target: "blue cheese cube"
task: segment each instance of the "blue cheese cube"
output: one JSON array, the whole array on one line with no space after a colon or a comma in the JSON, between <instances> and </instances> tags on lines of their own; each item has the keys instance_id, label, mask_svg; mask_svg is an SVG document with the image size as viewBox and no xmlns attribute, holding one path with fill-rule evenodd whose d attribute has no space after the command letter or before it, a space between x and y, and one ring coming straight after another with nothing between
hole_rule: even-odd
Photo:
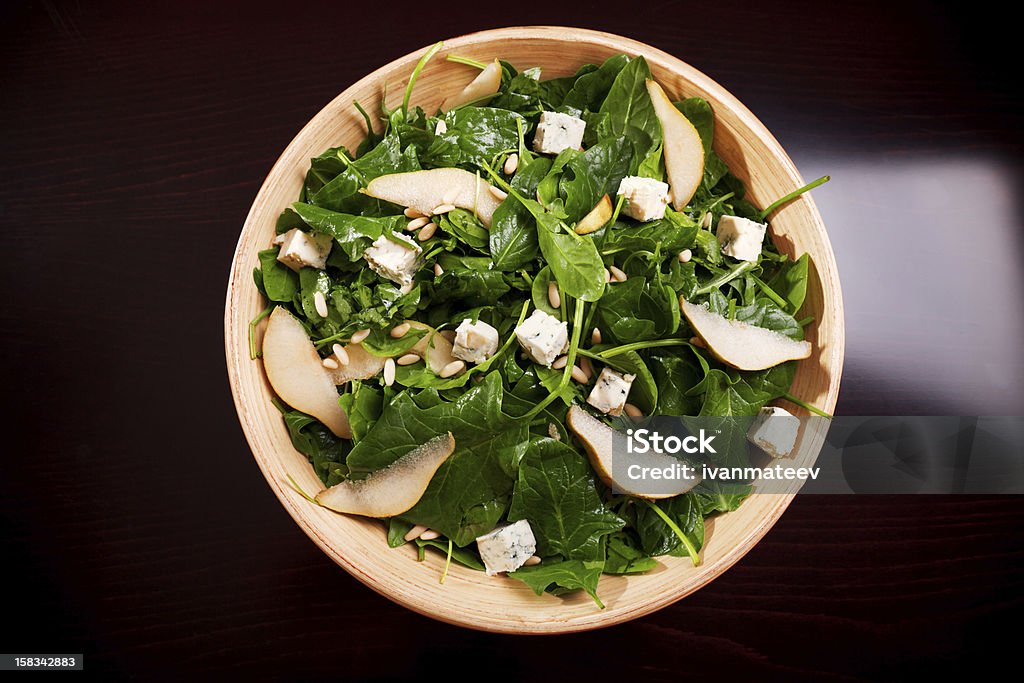
<instances>
[{"instance_id":1,"label":"blue cheese cube","mask_svg":"<svg viewBox=\"0 0 1024 683\"><path fill-rule=\"evenodd\" d=\"M756 262L760 255L764 238L766 233L766 224L758 223L742 217L723 215L720 219L717 230L716 236L721 245L723 253L738 260Z\"/></svg>"},{"instance_id":2,"label":"blue cheese cube","mask_svg":"<svg viewBox=\"0 0 1024 683\"><path fill-rule=\"evenodd\" d=\"M543 365L549 367L568 345L567 323L538 309L527 319L515 329L515 334L520 345L533 361Z\"/></svg>"},{"instance_id":3,"label":"blue cheese cube","mask_svg":"<svg viewBox=\"0 0 1024 683\"><path fill-rule=\"evenodd\" d=\"M764 407L759 412L748 432L747 436L748 440L773 458L790 457L796 444L800 425L800 420L784 409L779 407Z\"/></svg>"},{"instance_id":4,"label":"blue cheese cube","mask_svg":"<svg viewBox=\"0 0 1024 683\"><path fill-rule=\"evenodd\" d=\"M297 272L304 267L310 267L318 269L324 269L333 244L333 239L330 235L322 234L308 234L297 227L276 237L273 243L281 246L276 260Z\"/></svg>"},{"instance_id":5,"label":"blue cheese cube","mask_svg":"<svg viewBox=\"0 0 1024 683\"><path fill-rule=\"evenodd\" d=\"M534 148L538 153L556 155L567 149L579 149L582 145L586 123L582 119L558 112L545 111L541 113L534 139Z\"/></svg>"},{"instance_id":6,"label":"blue cheese cube","mask_svg":"<svg viewBox=\"0 0 1024 683\"><path fill-rule=\"evenodd\" d=\"M617 194L625 197L622 209L623 213L637 220L645 222L660 219L664 217L669 198L669 185L656 179L634 176L626 176L620 183Z\"/></svg>"},{"instance_id":7,"label":"blue cheese cube","mask_svg":"<svg viewBox=\"0 0 1024 683\"><path fill-rule=\"evenodd\" d=\"M410 291L412 287L412 280L418 266L418 258L422 250L416 243L399 235L383 235L374 241L372 245L364 251L363 256L370 268L382 277L398 284L404 293Z\"/></svg>"},{"instance_id":8,"label":"blue cheese cube","mask_svg":"<svg viewBox=\"0 0 1024 683\"><path fill-rule=\"evenodd\" d=\"M483 321L473 322L469 319L464 319L457 329L452 352L456 358L473 363L481 363L495 354L499 345L499 337L498 332L494 327Z\"/></svg>"},{"instance_id":9,"label":"blue cheese cube","mask_svg":"<svg viewBox=\"0 0 1024 683\"><path fill-rule=\"evenodd\" d=\"M634 379L635 375L628 374L624 375L606 367L602 371L591 392L587 399L587 403L605 414L616 416L621 415Z\"/></svg>"},{"instance_id":10,"label":"blue cheese cube","mask_svg":"<svg viewBox=\"0 0 1024 683\"><path fill-rule=\"evenodd\" d=\"M501 572L510 572L522 567L525 563L536 551L536 540L528 520L520 520L506 526L500 527L476 539L478 550L488 575L494 575Z\"/></svg>"}]
</instances>

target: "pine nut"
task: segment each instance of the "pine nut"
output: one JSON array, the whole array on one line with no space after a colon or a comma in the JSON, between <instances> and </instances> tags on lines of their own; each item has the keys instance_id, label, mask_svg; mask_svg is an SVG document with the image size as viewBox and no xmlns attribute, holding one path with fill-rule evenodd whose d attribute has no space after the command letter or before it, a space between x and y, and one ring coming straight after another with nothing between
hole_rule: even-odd
<instances>
[{"instance_id":1,"label":"pine nut","mask_svg":"<svg viewBox=\"0 0 1024 683\"><path fill-rule=\"evenodd\" d=\"M574 365L571 372L572 379L581 384L588 384L589 379L584 372L579 366Z\"/></svg>"},{"instance_id":2,"label":"pine nut","mask_svg":"<svg viewBox=\"0 0 1024 683\"><path fill-rule=\"evenodd\" d=\"M403 355L397 359L397 364L401 366L406 366L411 365L416 363L421 359L418 355L413 353L409 353Z\"/></svg>"},{"instance_id":3,"label":"pine nut","mask_svg":"<svg viewBox=\"0 0 1024 683\"><path fill-rule=\"evenodd\" d=\"M442 267L439 263L435 263L433 269L436 277L440 277L443 273L444 271Z\"/></svg>"},{"instance_id":4,"label":"pine nut","mask_svg":"<svg viewBox=\"0 0 1024 683\"><path fill-rule=\"evenodd\" d=\"M703 217L701 221L701 227L705 229L710 229L713 220L713 216L709 210Z\"/></svg>"},{"instance_id":5,"label":"pine nut","mask_svg":"<svg viewBox=\"0 0 1024 683\"><path fill-rule=\"evenodd\" d=\"M418 232L417 239L422 242L423 242L433 237L437 229L437 224L433 222L429 222Z\"/></svg>"},{"instance_id":6,"label":"pine nut","mask_svg":"<svg viewBox=\"0 0 1024 683\"><path fill-rule=\"evenodd\" d=\"M609 268L612 280L618 282L625 282L628 278L627 274L616 266L612 265Z\"/></svg>"},{"instance_id":7,"label":"pine nut","mask_svg":"<svg viewBox=\"0 0 1024 683\"><path fill-rule=\"evenodd\" d=\"M605 280L606 284L611 282L611 274L608 268L605 268Z\"/></svg>"},{"instance_id":8,"label":"pine nut","mask_svg":"<svg viewBox=\"0 0 1024 683\"><path fill-rule=\"evenodd\" d=\"M454 205L449 202L443 203L434 208L432 212L434 215L438 215L450 212L456 208Z\"/></svg>"},{"instance_id":9,"label":"pine nut","mask_svg":"<svg viewBox=\"0 0 1024 683\"><path fill-rule=\"evenodd\" d=\"M701 348L705 348L706 346L702 338L698 336L692 336L689 341L691 345Z\"/></svg>"},{"instance_id":10,"label":"pine nut","mask_svg":"<svg viewBox=\"0 0 1024 683\"><path fill-rule=\"evenodd\" d=\"M435 130L435 135L441 135L447 132L448 128L446 123L443 119L439 119L436 125Z\"/></svg>"},{"instance_id":11,"label":"pine nut","mask_svg":"<svg viewBox=\"0 0 1024 683\"><path fill-rule=\"evenodd\" d=\"M689 249L685 249L680 251L678 255L678 260L682 263L686 263L690 261L692 257L692 251Z\"/></svg>"},{"instance_id":12,"label":"pine nut","mask_svg":"<svg viewBox=\"0 0 1024 683\"><path fill-rule=\"evenodd\" d=\"M503 172L507 175L513 174L517 170L519 163L519 157L517 153L513 153L507 157L503 167Z\"/></svg>"},{"instance_id":13,"label":"pine nut","mask_svg":"<svg viewBox=\"0 0 1024 683\"><path fill-rule=\"evenodd\" d=\"M440 532L428 528L419 535L419 539L424 541L431 540L435 540L441 536Z\"/></svg>"},{"instance_id":14,"label":"pine nut","mask_svg":"<svg viewBox=\"0 0 1024 683\"><path fill-rule=\"evenodd\" d=\"M391 337L396 339L404 337L411 330L411 326L408 322L404 322L391 329L390 333L389 333Z\"/></svg>"},{"instance_id":15,"label":"pine nut","mask_svg":"<svg viewBox=\"0 0 1024 683\"><path fill-rule=\"evenodd\" d=\"M591 339L592 345L598 345L602 343L602 335L599 329L595 327L592 332Z\"/></svg>"},{"instance_id":16,"label":"pine nut","mask_svg":"<svg viewBox=\"0 0 1024 683\"><path fill-rule=\"evenodd\" d=\"M623 408L623 409L627 416L634 418L642 418L644 415L642 411L636 406L630 403L626 403Z\"/></svg>"},{"instance_id":17,"label":"pine nut","mask_svg":"<svg viewBox=\"0 0 1024 683\"><path fill-rule=\"evenodd\" d=\"M346 367L350 362L350 358L348 352L342 345L336 343L331 347L339 364Z\"/></svg>"},{"instance_id":18,"label":"pine nut","mask_svg":"<svg viewBox=\"0 0 1024 683\"><path fill-rule=\"evenodd\" d=\"M366 329L360 330L352 334L350 338L350 344L359 344L367 338L372 331L368 328Z\"/></svg>"},{"instance_id":19,"label":"pine nut","mask_svg":"<svg viewBox=\"0 0 1024 683\"><path fill-rule=\"evenodd\" d=\"M529 558L524 562L524 566L534 566L540 564L543 560L538 556L534 555Z\"/></svg>"},{"instance_id":20,"label":"pine nut","mask_svg":"<svg viewBox=\"0 0 1024 683\"><path fill-rule=\"evenodd\" d=\"M393 358L387 358L383 368L383 373L384 381L386 386L392 386L396 377L396 365Z\"/></svg>"},{"instance_id":21,"label":"pine nut","mask_svg":"<svg viewBox=\"0 0 1024 683\"><path fill-rule=\"evenodd\" d=\"M338 369L339 366L337 361L329 357L322 359L322 364L324 368L331 369Z\"/></svg>"},{"instance_id":22,"label":"pine nut","mask_svg":"<svg viewBox=\"0 0 1024 683\"><path fill-rule=\"evenodd\" d=\"M431 220L427 217L418 217L408 223L405 229L408 231L414 231L420 229Z\"/></svg>"},{"instance_id":23,"label":"pine nut","mask_svg":"<svg viewBox=\"0 0 1024 683\"><path fill-rule=\"evenodd\" d=\"M553 362L551 368L557 370L562 369L566 366L568 357L564 355L560 356Z\"/></svg>"},{"instance_id":24,"label":"pine nut","mask_svg":"<svg viewBox=\"0 0 1024 683\"><path fill-rule=\"evenodd\" d=\"M582 370L587 376L587 382L593 375L593 366L591 360L587 357L583 356L580 360L580 366Z\"/></svg>"},{"instance_id":25,"label":"pine nut","mask_svg":"<svg viewBox=\"0 0 1024 683\"><path fill-rule=\"evenodd\" d=\"M405 216L412 219L421 217L425 214L413 207L407 207L403 212Z\"/></svg>"},{"instance_id":26,"label":"pine nut","mask_svg":"<svg viewBox=\"0 0 1024 683\"><path fill-rule=\"evenodd\" d=\"M553 281L548 283L548 299L551 306L556 309L560 308L560 298L557 283Z\"/></svg>"},{"instance_id":27,"label":"pine nut","mask_svg":"<svg viewBox=\"0 0 1024 683\"><path fill-rule=\"evenodd\" d=\"M314 304L317 314L323 318L328 318L328 311L326 299L323 292L317 291L314 295Z\"/></svg>"},{"instance_id":28,"label":"pine nut","mask_svg":"<svg viewBox=\"0 0 1024 683\"><path fill-rule=\"evenodd\" d=\"M466 363L461 360L456 360L444 366L439 374L440 378L446 378L451 377L463 371L466 367Z\"/></svg>"},{"instance_id":29,"label":"pine nut","mask_svg":"<svg viewBox=\"0 0 1024 683\"><path fill-rule=\"evenodd\" d=\"M410 542L417 538L419 538L422 533L427 530L427 527L423 525L416 525L405 534L404 539L406 542Z\"/></svg>"},{"instance_id":30,"label":"pine nut","mask_svg":"<svg viewBox=\"0 0 1024 683\"><path fill-rule=\"evenodd\" d=\"M454 343L456 336L456 332L453 330L444 330L439 333L441 337L448 341L450 343Z\"/></svg>"},{"instance_id":31,"label":"pine nut","mask_svg":"<svg viewBox=\"0 0 1024 683\"><path fill-rule=\"evenodd\" d=\"M509 195L501 189L497 187L492 185L488 185L489 192L497 199L500 201L505 199Z\"/></svg>"},{"instance_id":32,"label":"pine nut","mask_svg":"<svg viewBox=\"0 0 1024 683\"><path fill-rule=\"evenodd\" d=\"M548 433L549 437L557 441L561 441L561 435L555 424L552 422L548 422Z\"/></svg>"}]
</instances>

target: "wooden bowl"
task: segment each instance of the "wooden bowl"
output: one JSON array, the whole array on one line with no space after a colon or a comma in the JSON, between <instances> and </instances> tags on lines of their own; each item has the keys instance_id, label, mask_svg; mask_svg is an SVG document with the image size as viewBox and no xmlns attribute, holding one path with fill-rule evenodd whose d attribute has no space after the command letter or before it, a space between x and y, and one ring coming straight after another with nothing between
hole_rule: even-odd
<instances>
[{"instance_id":1,"label":"wooden bowl","mask_svg":"<svg viewBox=\"0 0 1024 683\"><path fill-rule=\"evenodd\" d=\"M564 598L536 595L523 583L504 577L493 577L452 564L446 583L439 584L444 558L430 551L425 562L417 562L412 547L389 549L380 523L329 512L306 501L287 482L290 474L304 490L312 492L322 487L305 458L293 449L259 362L248 358L247 324L265 305L251 281L258 251L270 244L277 216L297 198L310 158L331 146L344 145L353 150L365 134L364 122L352 105L355 99L373 112L386 83L389 108L400 105L405 81L425 48L391 62L347 88L314 117L286 148L260 189L242 229L230 274L225 313L225 344L231 387L240 421L259 467L282 504L310 538L339 565L372 589L417 612L448 622L486 631L533 634L584 631L623 622L658 610L703 587L735 563L767 533L789 504L793 494L754 495L737 510L712 520L700 567L683 558L660 558L660 566L646 575L601 578L599 593L607 607L602 611L582 592ZM485 31L450 40L421 73L412 100L428 111L469 82L476 70L443 59L450 52L484 61L500 57L521 68L541 65L545 78L571 75L582 63L599 63L615 53L645 56L654 75L674 100L699 95L710 102L716 115L715 149L746 184L754 203L762 206L804 184L793 163L769 131L736 98L699 71L676 58L640 42L607 33L565 27L522 27ZM815 316L807 331L815 355L800 364L792 394L831 413L836 403L844 351L843 309L836 265L823 222L811 198L807 194L772 215L771 232L780 249L794 256L809 251L814 267L802 316ZM814 461L822 444L827 426L820 421L805 428L797 458Z\"/></svg>"}]
</instances>

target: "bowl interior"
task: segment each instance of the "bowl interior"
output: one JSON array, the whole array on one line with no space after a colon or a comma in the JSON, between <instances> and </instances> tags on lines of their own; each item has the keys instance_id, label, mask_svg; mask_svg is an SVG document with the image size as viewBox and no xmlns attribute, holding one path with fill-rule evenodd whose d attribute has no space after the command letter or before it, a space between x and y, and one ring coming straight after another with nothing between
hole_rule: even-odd
<instances>
[{"instance_id":1,"label":"bowl interior","mask_svg":"<svg viewBox=\"0 0 1024 683\"><path fill-rule=\"evenodd\" d=\"M248 359L247 323L264 307L250 277L258 262L256 253L270 243L276 218L297 196L310 158L339 143L353 150L365 134L365 123L351 104L355 100L374 113L386 82L390 108L399 105L407 76L424 50L418 50L383 67L342 92L308 123L282 154L257 195L240 236L229 283L225 319L225 341L231 386L240 420L255 457L275 494L303 530L337 563L373 589L419 613L473 628L516 633L550 633L591 629L632 619L674 602L711 581L744 555L768 530L790 503L792 494L755 494L737 510L709 521L702 565L694 568L687 558L660 558L658 568L646 575L602 578L599 591L606 608L600 611L586 595L536 597L525 584L503 577L491 577L453 564L444 586L439 583L444 558L429 552L425 562L416 562L413 548L388 549L381 524L326 511L307 502L288 484L288 474L307 492L321 487L305 458L292 447L259 362ZM725 89L682 61L642 43L610 34L559 27L528 27L487 31L450 40L421 73L412 101L431 111L447 96L459 91L475 74L475 69L445 61L445 54L454 53L484 61L499 57L521 68L541 65L545 79L572 74L584 63L599 63L615 53L646 56L654 75L674 100L697 95L709 100L716 114L715 150L747 185L751 200L762 206L804 184L791 161L765 127ZM843 358L843 313L836 266L821 218L811 198L806 195L774 214L770 230L780 249L793 256L810 253L814 266L802 315L816 318L806 330L815 354L800 364L792 392L831 413L836 401ZM802 434L797 459L815 459L824 438L824 424L816 422Z\"/></svg>"}]
</instances>

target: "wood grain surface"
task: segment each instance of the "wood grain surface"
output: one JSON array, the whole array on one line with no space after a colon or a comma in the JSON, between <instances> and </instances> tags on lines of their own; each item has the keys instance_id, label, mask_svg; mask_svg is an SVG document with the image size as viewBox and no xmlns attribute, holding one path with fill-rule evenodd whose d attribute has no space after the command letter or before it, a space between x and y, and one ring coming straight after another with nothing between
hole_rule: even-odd
<instances>
[{"instance_id":1,"label":"wood grain surface","mask_svg":"<svg viewBox=\"0 0 1024 683\"><path fill-rule=\"evenodd\" d=\"M847 312L847 364L838 412L850 414L1024 414L1021 189L1022 114L1008 23L965 9L920 3L723 3L612 3L470 6L452 2L417 10L395 3L359 7L334 3L22 3L0 9L0 213L5 241L2 376L7 445L0 461L0 528L5 590L1 651L86 653L86 669L111 679L176 680L187 674L237 674L252 679L396 680L436 671L501 680L626 676L657 681L707 677L791 680L889 679L974 673L1010 659L1024 592L1024 507L1016 497L799 497L754 551L712 585L660 613L606 631L551 638L523 638L476 633L423 618L378 596L344 573L303 535L268 491L233 415L221 347L223 284L240 225L269 167L303 123L356 78L416 47L443 37L525 21L579 25L632 36L686 60L728 88L772 130L807 178L831 171L834 182L815 193L839 261Z\"/></svg>"}]
</instances>

